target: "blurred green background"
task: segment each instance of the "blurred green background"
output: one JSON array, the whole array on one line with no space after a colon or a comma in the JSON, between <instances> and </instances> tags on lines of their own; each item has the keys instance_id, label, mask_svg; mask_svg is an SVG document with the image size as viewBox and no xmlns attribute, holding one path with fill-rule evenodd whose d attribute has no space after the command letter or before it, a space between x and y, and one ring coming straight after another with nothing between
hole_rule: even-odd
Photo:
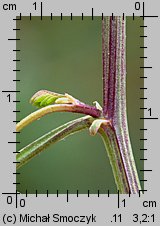
<instances>
[{"instance_id":1,"label":"blurred green background","mask_svg":"<svg viewBox=\"0 0 160 226\"><path fill-rule=\"evenodd\" d=\"M52 21L49 17L43 17L42 21L37 17L32 17L31 22L29 17L22 17L22 21L17 21L17 28L22 29L17 32L17 38L22 39L17 44L17 49L22 50L17 53L17 59L22 60L17 63L17 69L21 69L21 73L17 72L17 79L21 80L17 85L17 90L21 90L16 99L22 101L17 104L17 109L22 111L16 115L18 121L37 109L29 104L29 100L34 93L42 88L60 93L68 93L86 103L91 104L96 100L102 105L102 54L101 31L101 17L94 17L93 22L90 17L85 17L83 21L78 17L73 17L72 22L69 17L63 17L62 22L59 17L54 17ZM88 189L92 193L97 193L97 189L102 193L107 193L108 188L111 193L116 193L116 187L107 154L100 136L91 137L88 131L83 131L67 138L52 146L31 161L19 170L21 174L17 176L17 182L21 183L17 186L17 190L23 193L28 189L28 193L35 193L36 188L39 193L46 193L46 189L51 193L56 193L57 189L61 193L66 193L66 189L71 193L76 193L77 188L80 193L87 193ZM139 78L144 72L138 67L143 66L143 60L139 58L143 55L143 50L139 48L143 43L143 39L138 36L143 35L143 29L139 26L143 24L142 19L137 17L133 22L132 17L127 17L127 102L130 136L138 170L143 168L143 164L139 159L143 157L143 153L139 150L144 144L138 139L143 138L143 134L140 128L143 128L143 121L138 119L142 113L138 108L143 107L143 103L140 97L143 97L143 91L139 89L143 86L143 81ZM46 116L25 128L16 138L22 142L16 146L18 151L23 147L47 132L71 120L81 116L81 115L69 113L55 113ZM142 172L139 178L143 178Z\"/></svg>"}]
</instances>

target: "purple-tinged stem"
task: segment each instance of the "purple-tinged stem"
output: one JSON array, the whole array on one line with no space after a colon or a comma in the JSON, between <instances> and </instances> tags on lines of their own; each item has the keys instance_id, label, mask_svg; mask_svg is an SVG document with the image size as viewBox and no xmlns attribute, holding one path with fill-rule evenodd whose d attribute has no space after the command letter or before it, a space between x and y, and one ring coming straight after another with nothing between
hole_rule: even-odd
<instances>
[{"instance_id":1,"label":"purple-tinged stem","mask_svg":"<svg viewBox=\"0 0 160 226\"><path fill-rule=\"evenodd\" d=\"M102 22L102 31L103 29L102 35L103 55L103 102L104 100L103 109L103 114L108 118L112 118L113 113L114 109L114 100L115 88L114 90L116 71L115 65L116 59L116 50L115 45L116 47L117 25L116 20L111 18L110 16L108 20L104 19Z\"/></svg>"},{"instance_id":2,"label":"purple-tinged stem","mask_svg":"<svg viewBox=\"0 0 160 226\"><path fill-rule=\"evenodd\" d=\"M101 111L95 107L84 104L79 102L78 104L57 104L49 105L38 110L32 113L23 119L18 123L17 123L16 127L16 131L18 132L28 125L42 117L48 114L56 112L68 112L79 113L89 115L93 117L97 118L101 116Z\"/></svg>"},{"instance_id":3,"label":"purple-tinged stem","mask_svg":"<svg viewBox=\"0 0 160 226\"><path fill-rule=\"evenodd\" d=\"M119 156L116 160L119 167L119 174L115 174L121 176L121 183L127 183L122 190L123 193L138 193L141 188L133 155L129 136L127 120L126 105L126 49L125 18L118 16L114 17L105 17L102 23L102 34L103 56L103 113L105 117L111 121L111 127L108 131L104 129L110 141L111 145L114 150L115 156ZM110 159L111 166L114 159Z\"/></svg>"}]
</instances>

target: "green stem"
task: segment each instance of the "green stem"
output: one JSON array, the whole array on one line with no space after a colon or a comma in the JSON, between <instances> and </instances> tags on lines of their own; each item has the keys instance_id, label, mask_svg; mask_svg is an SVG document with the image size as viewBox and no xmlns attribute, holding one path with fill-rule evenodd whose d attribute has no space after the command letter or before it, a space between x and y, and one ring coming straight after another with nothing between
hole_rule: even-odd
<instances>
[{"instance_id":1,"label":"green stem","mask_svg":"<svg viewBox=\"0 0 160 226\"><path fill-rule=\"evenodd\" d=\"M102 130L102 127L99 131L100 135L101 135L107 152L112 169L114 176L115 181L117 188L121 194L124 194L129 193L129 188L128 183L126 177L125 171L123 165L123 164L120 153L119 152L119 148L117 143L116 136L114 132L110 126L105 127L104 125Z\"/></svg>"},{"instance_id":2,"label":"green stem","mask_svg":"<svg viewBox=\"0 0 160 226\"><path fill-rule=\"evenodd\" d=\"M16 164L17 169L19 168L28 162L37 155L51 145L74 133L82 130L89 127L93 121L94 120L93 118L89 116L85 116L85 117L80 118L69 122L55 129L41 137L27 146L20 150L16 157L17 165Z\"/></svg>"}]
</instances>

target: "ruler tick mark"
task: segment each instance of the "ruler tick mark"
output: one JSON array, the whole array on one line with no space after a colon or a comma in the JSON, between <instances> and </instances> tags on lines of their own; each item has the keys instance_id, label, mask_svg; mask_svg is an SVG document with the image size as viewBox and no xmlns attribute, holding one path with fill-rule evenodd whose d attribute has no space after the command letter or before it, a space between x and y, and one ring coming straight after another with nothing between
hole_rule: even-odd
<instances>
[{"instance_id":1,"label":"ruler tick mark","mask_svg":"<svg viewBox=\"0 0 160 226\"><path fill-rule=\"evenodd\" d=\"M120 200L119 189L118 192L118 208L120 208Z\"/></svg>"},{"instance_id":2,"label":"ruler tick mark","mask_svg":"<svg viewBox=\"0 0 160 226\"><path fill-rule=\"evenodd\" d=\"M148 117L150 118L139 118L145 120L150 120L148 119L155 120L153 119L157 120L159 118L154 118Z\"/></svg>"},{"instance_id":3,"label":"ruler tick mark","mask_svg":"<svg viewBox=\"0 0 160 226\"><path fill-rule=\"evenodd\" d=\"M21 91L14 90L10 90L8 91L1 91L4 92L12 92L17 93L15 92L19 92Z\"/></svg>"},{"instance_id":4,"label":"ruler tick mark","mask_svg":"<svg viewBox=\"0 0 160 226\"><path fill-rule=\"evenodd\" d=\"M69 191L67 189L67 203L69 200Z\"/></svg>"},{"instance_id":5,"label":"ruler tick mark","mask_svg":"<svg viewBox=\"0 0 160 226\"><path fill-rule=\"evenodd\" d=\"M14 39L7 39L10 41L19 41L21 39L16 38Z\"/></svg>"},{"instance_id":6,"label":"ruler tick mark","mask_svg":"<svg viewBox=\"0 0 160 226\"><path fill-rule=\"evenodd\" d=\"M12 81L14 82L20 82L20 80L16 80L18 79L14 80Z\"/></svg>"},{"instance_id":7,"label":"ruler tick mark","mask_svg":"<svg viewBox=\"0 0 160 226\"><path fill-rule=\"evenodd\" d=\"M112 12L112 20L114 20L114 14Z\"/></svg>"},{"instance_id":8,"label":"ruler tick mark","mask_svg":"<svg viewBox=\"0 0 160 226\"><path fill-rule=\"evenodd\" d=\"M12 143L12 141L7 143L12 144L19 144L21 142L17 141L13 141Z\"/></svg>"},{"instance_id":9,"label":"ruler tick mark","mask_svg":"<svg viewBox=\"0 0 160 226\"><path fill-rule=\"evenodd\" d=\"M42 15L43 17L42 12L43 14L42 8L43 6L41 1L41 21L42 19Z\"/></svg>"},{"instance_id":10,"label":"ruler tick mark","mask_svg":"<svg viewBox=\"0 0 160 226\"><path fill-rule=\"evenodd\" d=\"M149 69L153 67L142 66L139 68L144 69Z\"/></svg>"}]
</instances>

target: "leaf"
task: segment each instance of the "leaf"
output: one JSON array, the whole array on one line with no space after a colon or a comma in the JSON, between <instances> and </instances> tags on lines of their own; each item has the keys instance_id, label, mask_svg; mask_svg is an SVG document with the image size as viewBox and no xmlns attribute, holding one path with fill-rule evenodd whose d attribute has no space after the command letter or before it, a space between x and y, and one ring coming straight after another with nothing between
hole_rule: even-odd
<instances>
[{"instance_id":1,"label":"leaf","mask_svg":"<svg viewBox=\"0 0 160 226\"><path fill-rule=\"evenodd\" d=\"M94 119L90 116L86 116L81 118L80 118L67 123L47 133L33 142L22 149L21 148L20 153L17 154L16 159L17 163L16 167L19 168L28 162L34 157L36 156L48 147L53 144L61 140L66 137L84 129L89 127L93 121Z\"/></svg>"},{"instance_id":2,"label":"leaf","mask_svg":"<svg viewBox=\"0 0 160 226\"><path fill-rule=\"evenodd\" d=\"M106 124L105 125L109 124L109 120L103 119L97 119L93 121L89 129L90 135L94 136L95 135L96 135L98 131L102 124Z\"/></svg>"},{"instance_id":3,"label":"leaf","mask_svg":"<svg viewBox=\"0 0 160 226\"><path fill-rule=\"evenodd\" d=\"M65 94L61 94L53 92L46 90L41 90L37 92L32 96L31 100L30 98L30 103L31 103L35 106L40 107L38 108L43 107L53 104L75 104L79 103L79 101L75 99L75 98L70 95L66 93Z\"/></svg>"},{"instance_id":4,"label":"leaf","mask_svg":"<svg viewBox=\"0 0 160 226\"><path fill-rule=\"evenodd\" d=\"M30 103L31 103L36 106L39 107L44 107L55 103L55 101L59 98L65 97L65 95L60 94L56 93L46 90L41 90L37 92L32 96L31 100L30 98Z\"/></svg>"}]
</instances>

